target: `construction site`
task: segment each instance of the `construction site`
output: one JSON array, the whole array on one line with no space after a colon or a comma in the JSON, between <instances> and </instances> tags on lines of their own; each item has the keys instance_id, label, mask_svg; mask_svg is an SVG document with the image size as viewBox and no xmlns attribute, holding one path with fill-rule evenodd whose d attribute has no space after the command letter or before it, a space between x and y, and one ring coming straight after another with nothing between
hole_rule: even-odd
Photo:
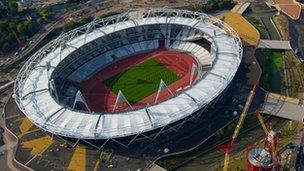
<instances>
[{"instance_id":1,"label":"construction site","mask_svg":"<svg viewBox=\"0 0 304 171\"><path fill-rule=\"evenodd\" d=\"M101 9L103 16L64 32L42 46L30 56L21 60L19 64L6 74L9 68L2 70L4 82L0 82L1 102L3 113L0 117L0 170L73 170L77 171L92 170L101 170L194 171L198 170L231 171L259 171L304 170L304 78L303 47L301 43L303 36L304 6L301 2L285 0L277 0L261 2L231 1L227 7L219 9L220 5L213 5L214 9L206 11L215 1L198 2L169 1L156 3L133 0L129 1L114 1L122 8L118 11L106 1ZM91 2L87 2L85 8L97 10ZM8 75L15 80L6 79ZM122 10L133 6L131 10ZM15 40L19 39L16 31ZM22 46L22 41L16 41ZM164 8L160 4L169 6Z\"/></svg>"},{"instance_id":2,"label":"construction site","mask_svg":"<svg viewBox=\"0 0 304 171\"><path fill-rule=\"evenodd\" d=\"M289 50L291 49L289 42L282 41L288 36L288 30L284 24L289 21L283 16L270 16L271 25L265 25L266 16L276 10L262 3L247 3L234 7L229 14L224 15L224 20L234 28L241 37L246 48L245 59L245 63L249 64L250 72L246 74L249 79L248 83L254 86L253 90L248 94L248 98L241 113L239 118L233 121L207 140L189 151L171 156L159 160L158 164L169 170L195 170L200 169L225 170L278 170L291 169L300 170L303 166L303 137L302 133L303 111L303 95L302 90L295 93L294 84L299 84L303 85L303 76L295 76L302 72L300 67L290 66L291 61L300 63ZM283 61L281 62L290 67L285 72L285 74L282 73L283 67L275 72L273 82L265 79L265 75L270 66L264 67L265 56L272 55L268 53L277 53L272 58L279 54L278 59ZM264 102L254 109L252 109L252 99L255 94L256 85L255 82L258 82L258 93L261 89L266 92L264 98ZM300 15L295 18L290 19L291 23L295 20L299 21ZM280 5L285 2L276 2ZM287 12L282 8L283 13ZM252 49L257 46L259 49ZM211 148L217 151L209 150Z\"/></svg>"}]
</instances>

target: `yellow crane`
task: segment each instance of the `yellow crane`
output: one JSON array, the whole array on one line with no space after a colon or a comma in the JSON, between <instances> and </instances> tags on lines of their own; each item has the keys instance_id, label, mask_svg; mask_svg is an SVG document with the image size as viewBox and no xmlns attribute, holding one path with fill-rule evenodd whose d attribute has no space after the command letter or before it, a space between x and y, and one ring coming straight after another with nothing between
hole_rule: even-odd
<instances>
[{"instance_id":1,"label":"yellow crane","mask_svg":"<svg viewBox=\"0 0 304 171\"><path fill-rule=\"evenodd\" d=\"M260 122L263 129L266 135L270 134L269 133L269 132L265 124L261 115L259 111L256 111L256 114L259 121Z\"/></svg>"},{"instance_id":2,"label":"yellow crane","mask_svg":"<svg viewBox=\"0 0 304 171\"><path fill-rule=\"evenodd\" d=\"M256 91L257 84L255 84L250 92L249 96L248 96L242 112L239 119L236 127L232 136L232 138L231 142L225 152L225 156L224 161L223 171L228 171L229 159L229 153L233 147L235 143L237 136L238 138L239 132L243 124L249 108L252 102L255 95Z\"/></svg>"},{"instance_id":3,"label":"yellow crane","mask_svg":"<svg viewBox=\"0 0 304 171\"><path fill-rule=\"evenodd\" d=\"M240 118L232 136L232 139L230 144L225 152L224 164L223 169L224 171L228 171L229 161L230 158L229 153L233 147L239 134L239 132L243 124L246 117L247 113L256 91L256 88L257 84L255 84L249 95L247 99L243 110L241 114ZM276 152L275 141L274 136L271 140L271 151L273 159L273 162L275 166L275 169L278 170L279 166L278 164ZM271 131L272 130L268 130L266 125L260 112L259 111L255 111L256 115L264 131L267 136L270 135Z\"/></svg>"}]
</instances>

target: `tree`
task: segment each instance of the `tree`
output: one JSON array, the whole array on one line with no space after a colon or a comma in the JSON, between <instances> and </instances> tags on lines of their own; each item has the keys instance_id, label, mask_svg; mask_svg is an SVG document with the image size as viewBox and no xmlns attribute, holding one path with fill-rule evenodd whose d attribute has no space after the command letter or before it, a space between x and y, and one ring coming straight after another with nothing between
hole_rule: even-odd
<instances>
[{"instance_id":1,"label":"tree","mask_svg":"<svg viewBox=\"0 0 304 171\"><path fill-rule=\"evenodd\" d=\"M8 5L8 9L10 13L14 15L16 12L17 14L18 8L18 4L14 1L9 1Z\"/></svg>"},{"instance_id":2,"label":"tree","mask_svg":"<svg viewBox=\"0 0 304 171\"><path fill-rule=\"evenodd\" d=\"M33 23L30 21L25 21L24 24L26 25L27 33L26 35L30 37L34 35L35 34L35 30L33 26Z\"/></svg>"},{"instance_id":3,"label":"tree","mask_svg":"<svg viewBox=\"0 0 304 171\"><path fill-rule=\"evenodd\" d=\"M6 42L10 44L10 46L14 46L16 44L16 40L15 37L11 31L9 34L8 32L8 34L5 38Z\"/></svg>"},{"instance_id":4,"label":"tree","mask_svg":"<svg viewBox=\"0 0 304 171\"><path fill-rule=\"evenodd\" d=\"M35 31L33 27L33 26L32 22L28 21L23 21L25 22L21 22L17 24L17 32L18 32L20 36L28 36L30 37L34 35Z\"/></svg>"},{"instance_id":5,"label":"tree","mask_svg":"<svg viewBox=\"0 0 304 171\"><path fill-rule=\"evenodd\" d=\"M218 10L224 9L228 9L232 8L233 4L234 6L234 1L230 0L207 0L209 1L196 5L195 5L191 8L194 10L201 10L206 12Z\"/></svg>"},{"instance_id":6,"label":"tree","mask_svg":"<svg viewBox=\"0 0 304 171\"><path fill-rule=\"evenodd\" d=\"M9 25L10 24L6 21L0 21L0 33L7 32Z\"/></svg>"},{"instance_id":7,"label":"tree","mask_svg":"<svg viewBox=\"0 0 304 171\"><path fill-rule=\"evenodd\" d=\"M20 23L19 19L18 18L14 18L10 20L9 19L8 25L9 23L9 29L11 30L15 30L17 27L18 23Z\"/></svg>"},{"instance_id":8,"label":"tree","mask_svg":"<svg viewBox=\"0 0 304 171\"><path fill-rule=\"evenodd\" d=\"M87 24L88 23L94 20L95 19L91 16L84 18L80 20L78 25L80 26L81 25Z\"/></svg>"},{"instance_id":9,"label":"tree","mask_svg":"<svg viewBox=\"0 0 304 171\"><path fill-rule=\"evenodd\" d=\"M1 50L5 42L3 38L3 35L0 34L0 48Z\"/></svg>"},{"instance_id":10,"label":"tree","mask_svg":"<svg viewBox=\"0 0 304 171\"><path fill-rule=\"evenodd\" d=\"M68 3L78 3L82 1L83 0L68 0Z\"/></svg>"},{"instance_id":11,"label":"tree","mask_svg":"<svg viewBox=\"0 0 304 171\"><path fill-rule=\"evenodd\" d=\"M51 14L49 10L45 9L43 9L39 11L39 15L42 19L46 20L50 18Z\"/></svg>"},{"instance_id":12,"label":"tree","mask_svg":"<svg viewBox=\"0 0 304 171\"><path fill-rule=\"evenodd\" d=\"M91 17L85 17L87 18L83 18L77 22L77 21L70 20L65 22L64 27L65 30L68 31L69 31L82 25L86 24L90 22L95 18Z\"/></svg>"},{"instance_id":13,"label":"tree","mask_svg":"<svg viewBox=\"0 0 304 171\"><path fill-rule=\"evenodd\" d=\"M23 23L19 23L17 26L17 30L18 32L21 36L25 36L27 31L27 26Z\"/></svg>"},{"instance_id":14,"label":"tree","mask_svg":"<svg viewBox=\"0 0 304 171\"><path fill-rule=\"evenodd\" d=\"M11 49L11 47L9 43L5 42L2 46L1 49L4 53L5 51L5 53L10 51Z\"/></svg>"},{"instance_id":15,"label":"tree","mask_svg":"<svg viewBox=\"0 0 304 171\"><path fill-rule=\"evenodd\" d=\"M69 31L77 27L77 23L71 20L70 20L66 22L65 21L64 28L66 31Z\"/></svg>"},{"instance_id":16,"label":"tree","mask_svg":"<svg viewBox=\"0 0 304 171\"><path fill-rule=\"evenodd\" d=\"M0 18L4 18L7 17L7 12L8 12L6 8L0 5Z\"/></svg>"}]
</instances>

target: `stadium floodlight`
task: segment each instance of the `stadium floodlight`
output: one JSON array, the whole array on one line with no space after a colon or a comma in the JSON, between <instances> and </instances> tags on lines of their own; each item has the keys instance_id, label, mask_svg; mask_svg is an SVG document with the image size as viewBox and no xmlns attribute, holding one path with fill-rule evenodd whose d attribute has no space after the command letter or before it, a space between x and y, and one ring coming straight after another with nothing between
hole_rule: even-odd
<instances>
[{"instance_id":1,"label":"stadium floodlight","mask_svg":"<svg viewBox=\"0 0 304 171\"><path fill-rule=\"evenodd\" d=\"M49 72L51 68L51 65L49 61L47 61L46 63L47 73L49 79L50 77L50 73Z\"/></svg>"},{"instance_id":2,"label":"stadium floodlight","mask_svg":"<svg viewBox=\"0 0 304 171\"><path fill-rule=\"evenodd\" d=\"M51 91L54 95L56 99L57 100L58 100L58 96L56 86L53 79L51 79L49 83L49 86Z\"/></svg>"},{"instance_id":3,"label":"stadium floodlight","mask_svg":"<svg viewBox=\"0 0 304 171\"><path fill-rule=\"evenodd\" d=\"M194 63L192 63L191 73L189 83L190 87L192 85L194 76L195 76L195 73L198 73L198 66Z\"/></svg>"},{"instance_id":4,"label":"stadium floodlight","mask_svg":"<svg viewBox=\"0 0 304 171\"><path fill-rule=\"evenodd\" d=\"M126 98L123 94L121 90L119 90L117 97L115 101L114 106L112 112L114 112L117 107L118 103L125 103L129 106L130 106L131 109L133 109L133 108Z\"/></svg>"},{"instance_id":5,"label":"stadium floodlight","mask_svg":"<svg viewBox=\"0 0 304 171\"><path fill-rule=\"evenodd\" d=\"M79 102L83 103L86 107L89 112L91 113L91 111L82 94L80 90L78 90L76 94L75 99L73 105L73 109L75 109L76 103Z\"/></svg>"},{"instance_id":6,"label":"stadium floodlight","mask_svg":"<svg viewBox=\"0 0 304 171\"><path fill-rule=\"evenodd\" d=\"M160 93L164 90L168 90L169 93L173 96L174 96L172 92L165 83L162 79L161 79L158 90L154 103L157 103L159 96Z\"/></svg>"}]
</instances>

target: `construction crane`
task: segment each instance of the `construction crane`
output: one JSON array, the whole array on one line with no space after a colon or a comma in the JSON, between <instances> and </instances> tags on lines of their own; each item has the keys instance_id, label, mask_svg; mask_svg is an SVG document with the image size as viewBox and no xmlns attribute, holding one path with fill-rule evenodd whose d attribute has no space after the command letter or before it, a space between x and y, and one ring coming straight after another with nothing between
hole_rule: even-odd
<instances>
[{"instance_id":1,"label":"construction crane","mask_svg":"<svg viewBox=\"0 0 304 171\"><path fill-rule=\"evenodd\" d=\"M223 171L228 171L229 159L230 158L229 153L233 147L239 134L239 132L243 124L248 111L250 106L252 102L256 92L256 88L258 84L257 82L253 87L248 96L244 107L239 119L236 127L232 136L232 140L231 140L230 144L228 144L225 148L225 153L224 164Z\"/></svg>"},{"instance_id":2,"label":"construction crane","mask_svg":"<svg viewBox=\"0 0 304 171\"><path fill-rule=\"evenodd\" d=\"M255 112L258 119L261 124L262 127L266 135L270 134L269 133L269 132L265 124L261 115L259 111L258 110Z\"/></svg>"},{"instance_id":3,"label":"construction crane","mask_svg":"<svg viewBox=\"0 0 304 171\"><path fill-rule=\"evenodd\" d=\"M248 97L245 105L237 125L234 131L231 142L226 148L225 153L224 165L223 170L226 171L228 170L230 155L229 157L229 153L232 149L235 144L237 138L239 134L239 132L243 124L246 117L247 113L256 91L256 88L257 84L255 84ZM269 150L271 154L275 170L279 170L279 163L277 159L276 144L276 137L275 132L272 131L271 128L268 129L259 110L258 109L255 113L266 135L268 135L265 137L271 140L269 140L270 144L270 148Z\"/></svg>"},{"instance_id":4,"label":"construction crane","mask_svg":"<svg viewBox=\"0 0 304 171\"><path fill-rule=\"evenodd\" d=\"M276 139L275 134L271 129L273 128L269 128L269 131L267 128L262 117L260 112L257 109L256 113L256 117L257 116L262 127L264 131L267 136L266 138L270 138L271 148L272 149L269 149L271 153L273 163L275 167L275 170L279 170L279 164L277 160L276 143Z\"/></svg>"}]
</instances>

